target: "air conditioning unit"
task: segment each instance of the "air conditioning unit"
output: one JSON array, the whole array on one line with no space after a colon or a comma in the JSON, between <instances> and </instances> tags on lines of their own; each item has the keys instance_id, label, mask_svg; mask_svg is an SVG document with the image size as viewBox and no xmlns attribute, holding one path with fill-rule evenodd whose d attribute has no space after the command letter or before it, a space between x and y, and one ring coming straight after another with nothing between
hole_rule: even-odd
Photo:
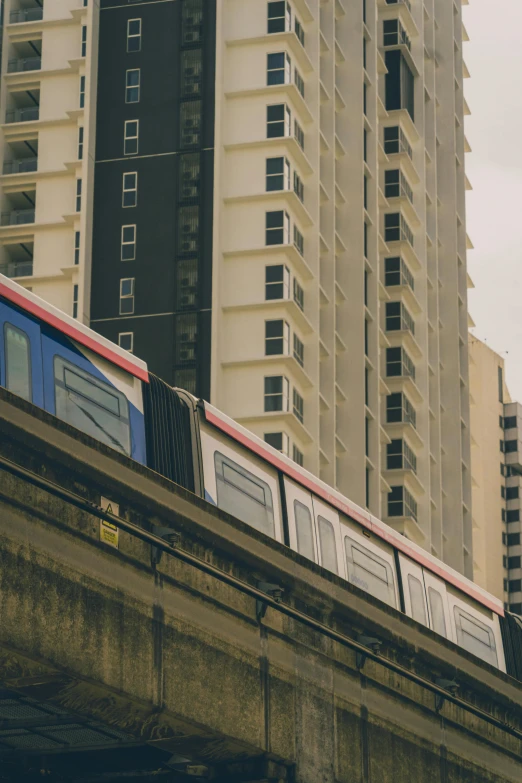
<instances>
[{"instance_id":1,"label":"air conditioning unit","mask_svg":"<svg viewBox=\"0 0 522 783\"><path fill-rule=\"evenodd\" d=\"M195 186L191 186L187 185L182 188L182 197L185 198L196 198L198 195L198 189L197 185Z\"/></svg>"},{"instance_id":2,"label":"air conditioning unit","mask_svg":"<svg viewBox=\"0 0 522 783\"><path fill-rule=\"evenodd\" d=\"M189 342L185 343L180 339L180 343L179 356L181 361L194 361L196 357L195 342Z\"/></svg>"},{"instance_id":3,"label":"air conditioning unit","mask_svg":"<svg viewBox=\"0 0 522 783\"><path fill-rule=\"evenodd\" d=\"M197 42L199 39L199 32L195 31L193 32L187 32L184 37L186 43Z\"/></svg>"},{"instance_id":4,"label":"air conditioning unit","mask_svg":"<svg viewBox=\"0 0 522 783\"><path fill-rule=\"evenodd\" d=\"M197 83L187 84L184 91L185 95L199 95L200 93L200 82L195 82Z\"/></svg>"},{"instance_id":5,"label":"air conditioning unit","mask_svg":"<svg viewBox=\"0 0 522 783\"><path fill-rule=\"evenodd\" d=\"M183 144L187 146L194 146L199 144L199 133L184 133L182 139Z\"/></svg>"},{"instance_id":6,"label":"air conditioning unit","mask_svg":"<svg viewBox=\"0 0 522 783\"><path fill-rule=\"evenodd\" d=\"M196 293L189 293L180 297L180 306L185 308L194 307L196 306Z\"/></svg>"},{"instance_id":7,"label":"air conditioning unit","mask_svg":"<svg viewBox=\"0 0 522 783\"><path fill-rule=\"evenodd\" d=\"M197 240L190 240L186 241L181 242L181 248L182 252L193 252L197 251Z\"/></svg>"}]
</instances>

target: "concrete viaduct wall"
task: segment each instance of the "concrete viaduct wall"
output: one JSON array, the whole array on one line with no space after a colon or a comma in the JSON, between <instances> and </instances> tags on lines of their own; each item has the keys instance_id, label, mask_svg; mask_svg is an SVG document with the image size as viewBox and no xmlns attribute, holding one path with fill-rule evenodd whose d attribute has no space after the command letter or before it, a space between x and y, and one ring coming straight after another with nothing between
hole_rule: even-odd
<instances>
[{"instance_id":1,"label":"concrete viaduct wall","mask_svg":"<svg viewBox=\"0 0 522 783\"><path fill-rule=\"evenodd\" d=\"M281 780L318 783L521 783L522 768L520 739L446 701L437 713L433 694L371 659L358 671L355 652L269 607L263 621L257 622L255 599L165 553L157 565L151 564L151 546L120 529L118 550L100 541L100 519L0 468L0 684L125 731L139 742L191 759L222 781ZM102 496L119 504L120 515L150 531L153 524L172 528L180 534L180 547L255 586L260 579L284 586L286 602L354 639L362 632L383 640L382 654L432 681L439 676L459 682L461 698L521 730L522 686L396 612L188 493L0 390L0 456L11 460L99 505Z\"/></svg>"}]
</instances>

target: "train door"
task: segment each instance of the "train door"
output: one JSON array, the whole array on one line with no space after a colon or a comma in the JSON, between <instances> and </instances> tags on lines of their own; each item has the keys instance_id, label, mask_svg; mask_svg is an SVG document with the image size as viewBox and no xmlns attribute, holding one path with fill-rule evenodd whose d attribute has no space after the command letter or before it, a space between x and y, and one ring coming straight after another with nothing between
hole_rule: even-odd
<instances>
[{"instance_id":1,"label":"train door","mask_svg":"<svg viewBox=\"0 0 522 783\"><path fill-rule=\"evenodd\" d=\"M318 564L318 545L315 524L313 503L311 493L292 481L285 477L284 480L287 511L290 547L300 554Z\"/></svg>"},{"instance_id":2,"label":"train door","mask_svg":"<svg viewBox=\"0 0 522 783\"><path fill-rule=\"evenodd\" d=\"M18 396L40 407L44 408L42 356L40 326L34 319L0 300L0 384Z\"/></svg>"},{"instance_id":3,"label":"train door","mask_svg":"<svg viewBox=\"0 0 522 783\"><path fill-rule=\"evenodd\" d=\"M430 628L436 632L452 641L455 641L453 634L452 629L446 585L444 581L440 579L428 570L423 569L423 575L427 599Z\"/></svg>"},{"instance_id":4,"label":"train door","mask_svg":"<svg viewBox=\"0 0 522 783\"><path fill-rule=\"evenodd\" d=\"M342 542L341 538L339 516L338 512L322 501L313 495L312 501L317 537L319 563L328 570L344 578L345 576L344 560L342 556Z\"/></svg>"},{"instance_id":5,"label":"train door","mask_svg":"<svg viewBox=\"0 0 522 783\"><path fill-rule=\"evenodd\" d=\"M425 626L429 626L429 620L427 599L422 568L411 560L399 553L399 558L406 615Z\"/></svg>"}]
</instances>

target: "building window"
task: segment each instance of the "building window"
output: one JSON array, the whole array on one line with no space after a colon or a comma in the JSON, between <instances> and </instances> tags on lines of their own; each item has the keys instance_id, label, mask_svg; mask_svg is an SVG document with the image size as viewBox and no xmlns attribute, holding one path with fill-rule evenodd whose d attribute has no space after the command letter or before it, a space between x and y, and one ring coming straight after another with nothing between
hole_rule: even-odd
<instances>
[{"instance_id":1,"label":"building window","mask_svg":"<svg viewBox=\"0 0 522 783\"><path fill-rule=\"evenodd\" d=\"M265 412L273 412L278 411L285 412L289 412L289 382L287 378L283 376L270 376L264 378L264 408Z\"/></svg>"},{"instance_id":2,"label":"building window","mask_svg":"<svg viewBox=\"0 0 522 783\"><path fill-rule=\"evenodd\" d=\"M304 254L304 238L302 234L294 224L294 245L302 257Z\"/></svg>"},{"instance_id":3,"label":"building window","mask_svg":"<svg viewBox=\"0 0 522 783\"><path fill-rule=\"evenodd\" d=\"M303 424L304 418L304 401L302 397L294 387L293 392L293 412L297 419Z\"/></svg>"},{"instance_id":4,"label":"building window","mask_svg":"<svg viewBox=\"0 0 522 783\"><path fill-rule=\"evenodd\" d=\"M300 147L304 150L305 143L304 140L304 132L299 123L295 119L294 126L294 135L296 140Z\"/></svg>"},{"instance_id":5,"label":"building window","mask_svg":"<svg viewBox=\"0 0 522 783\"><path fill-rule=\"evenodd\" d=\"M271 158L266 160L266 191L274 191L289 190L291 181L290 170L290 165L287 159L283 157Z\"/></svg>"},{"instance_id":6,"label":"building window","mask_svg":"<svg viewBox=\"0 0 522 783\"><path fill-rule=\"evenodd\" d=\"M289 349L290 328L287 322L281 319L265 321L265 355L288 355Z\"/></svg>"},{"instance_id":7,"label":"building window","mask_svg":"<svg viewBox=\"0 0 522 783\"><path fill-rule=\"evenodd\" d=\"M87 28L86 26L82 26L81 37L81 57L86 57L87 45Z\"/></svg>"},{"instance_id":8,"label":"building window","mask_svg":"<svg viewBox=\"0 0 522 783\"><path fill-rule=\"evenodd\" d=\"M199 227L199 206L186 206L180 208L178 218L178 233L179 251L184 254L191 253L197 253L199 249L200 234Z\"/></svg>"},{"instance_id":9,"label":"building window","mask_svg":"<svg viewBox=\"0 0 522 783\"><path fill-rule=\"evenodd\" d=\"M294 191L302 203L304 201L304 186L302 181L299 175L294 170Z\"/></svg>"},{"instance_id":10,"label":"building window","mask_svg":"<svg viewBox=\"0 0 522 783\"><path fill-rule=\"evenodd\" d=\"M136 225L123 225L121 231L121 260L126 261L135 260L136 256Z\"/></svg>"},{"instance_id":11,"label":"building window","mask_svg":"<svg viewBox=\"0 0 522 783\"><path fill-rule=\"evenodd\" d=\"M285 211L275 211L267 212L265 219L265 242L267 246L272 245L290 244L290 218Z\"/></svg>"},{"instance_id":12,"label":"building window","mask_svg":"<svg viewBox=\"0 0 522 783\"><path fill-rule=\"evenodd\" d=\"M73 287L73 298L72 315L75 320L78 316L78 292L79 288L78 284L74 284Z\"/></svg>"},{"instance_id":13,"label":"building window","mask_svg":"<svg viewBox=\"0 0 522 783\"><path fill-rule=\"evenodd\" d=\"M402 486L392 486L391 490L388 494L388 517L410 517L417 521L417 503L407 489Z\"/></svg>"},{"instance_id":14,"label":"building window","mask_svg":"<svg viewBox=\"0 0 522 783\"><path fill-rule=\"evenodd\" d=\"M293 353L294 357L301 367L304 367L304 345L298 336L294 333L293 340Z\"/></svg>"},{"instance_id":15,"label":"building window","mask_svg":"<svg viewBox=\"0 0 522 783\"><path fill-rule=\"evenodd\" d=\"M363 178L363 205L366 210L368 207L368 179L365 175Z\"/></svg>"},{"instance_id":16,"label":"building window","mask_svg":"<svg viewBox=\"0 0 522 783\"><path fill-rule=\"evenodd\" d=\"M385 258L385 286L387 287L407 285L414 291L414 279L410 270L401 257Z\"/></svg>"},{"instance_id":17,"label":"building window","mask_svg":"<svg viewBox=\"0 0 522 783\"><path fill-rule=\"evenodd\" d=\"M298 465L302 467L304 466L304 456L303 454L294 443L293 446L293 450L292 457L294 462Z\"/></svg>"},{"instance_id":18,"label":"building window","mask_svg":"<svg viewBox=\"0 0 522 783\"><path fill-rule=\"evenodd\" d=\"M137 190L138 176L137 172L127 172L123 174L122 189L122 208L137 207Z\"/></svg>"},{"instance_id":19,"label":"building window","mask_svg":"<svg viewBox=\"0 0 522 783\"><path fill-rule=\"evenodd\" d=\"M411 50L411 42L399 19L383 20L383 47L391 46L404 45Z\"/></svg>"},{"instance_id":20,"label":"building window","mask_svg":"<svg viewBox=\"0 0 522 783\"><path fill-rule=\"evenodd\" d=\"M507 523L511 523L520 521L520 512L517 508L517 510L507 510L506 513L506 521ZM508 539L508 545L513 545L513 543L510 544ZM509 535L508 538L509 540Z\"/></svg>"},{"instance_id":21,"label":"building window","mask_svg":"<svg viewBox=\"0 0 522 783\"><path fill-rule=\"evenodd\" d=\"M79 265L80 257L80 240L81 238L80 231L75 231L74 254L74 265Z\"/></svg>"},{"instance_id":22,"label":"building window","mask_svg":"<svg viewBox=\"0 0 522 783\"><path fill-rule=\"evenodd\" d=\"M125 103L137 103L140 99L140 69L132 69L126 71Z\"/></svg>"},{"instance_id":23,"label":"building window","mask_svg":"<svg viewBox=\"0 0 522 783\"><path fill-rule=\"evenodd\" d=\"M412 159L413 153L412 148L407 139L402 129L398 126L384 127L384 150L387 155L398 154L404 152Z\"/></svg>"},{"instance_id":24,"label":"building window","mask_svg":"<svg viewBox=\"0 0 522 783\"><path fill-rule=\"evenodd\" d=\"M294 300L300 309L304 312L304 290L295 277L294 276L293 286L293 290Z\"/></svg>"},{"instance_id":25,"label":"building window","mask_svg":"<svg viewBox=\"0 0 522 783\"><path fill-rule=\"evenodd\" d=\"M78 129L78 160L82 160L83 159L83 155L84 133L84 128L85 127L81 126Z\"/></svg>"},{"instance_id":26,"label":"building window","mask_svg":"<svg viewBox=\"0 0 522 783\"><path fill-rule=\"evenodd\" d=\"M504 449L503 449L505 453L512 453L517 452L518 448L518 441L516 440L507 440L509 441L505 441L504 445ZM503 443L501 440L501 444Z\"/></svg>"},{"instance_id":27,"label":"building window","mask_svg":"<svg viewBox=\"0 0 522 783\"><path fill-rule=\"evenodd\" d=\"M363 246L364 254L365 258L368 258L368 241L369 237L368 236L369 232L368 225L365 221L363 227Z\"/></svg>"},{"instance_id":28,"label":"building window","mask_svg":"<svg viewBox=\"0 0 522 783\"><path fill-rule=\"evenodd\" d=\"M290 136L291 132L291 111L285 104L267 105L267 138L272 138Z\"/></svg>"},{"instance_id":29,"label":"building window","mask_svg":"<svg viewBox=\"0 0 522 783\"><path fill-rule=\"evenodd\" d=\"M385 78L385 107L387 111L393 111L401 109L406 109L410 115L412 121L415 121L414 112L414 86L415 78L403 54L400 50L392 50L385 52L385 63L387 70Z\"/></svg>"},{"instance_id":30,"label":"building window","mask_svg":"<svg viewBox=\"0 0 522 783\"><path fill-rule=\"evenodd\" d=\"M290 273L287 267L282 265L271 265L265 267L265 300L289 299L290 294Z\"/></svg>"},{"instance_id":31,"label":"building window","mask_svg":"<svg viewBox=\"0 0 522 783\"><path fill-rule=\"evenodd\" d=\"M299 19L295 16L294 23L294 30L297 37L303 47L305 46L305 34L304 29Z\"/></svg>"},{"instance_id":32,"label":"building window","mask_svg":"<svg viewBox=\"0 0 522 783\"><path fill-rule=\"evenodd\" d=\"M369 326L368 321L369 320L365 319L364 324L364 344L365 356L369 357Z\"/></svg>"},{"instance_id":33,"label":"building window","mask_svg":"<svg viewBox=\"0 0 522 783\"><path fill-rule=\"evenodd\" d=\"M367 405L368 407L369 401L369 368L365 366L364 380L365 378L364 393L365 405Z\"/></svg>"},{"instance_id":34,"label":"building window","mask_svg":"<svg viewBox=\"0 0 522 783\"><path fill-rule=\"evenodd\" d=\"M287 434L283 432L274 432L270 433L264 433L264 441L270 445L273 448L277 450L286 455L290 454L289 453L289 438Z\"/></svg>"},{"instance_id":35,"label":"building window","mask_svg":"<svg viewBox=\"0 0 522 783\"><path fill-rule=\"evenodd\" d=\"M402 393L393 393L388 395L386 399L387 405L386 409L387 415L386 421L391 424L400 422L410 424L416 428L416 412L410 400Z\"/></svg>"},{"instance_id":36,"label":"building window","mask_svg":"<svg viewBox=\"0 0 522 783\"><path fill-rule=\"evenodd\" d=\"M124 332L118 334L118 345L123 349L133 354L133 346L134 332Z\"/></svg>"},{"instance_id":37,"label":"building window","mask_svg":"<svg viewBox=\"0 0 522 783\"><path fill-rule=\"evenodd\" d=\"M521 567L521 557L519 556L508 557L508 569L511 570L517 569Z\"/></svg>"},{"instance_id":38,"label":"building window","mask_svg":"<svg viewBox=\"0 0 522 783\"><path fill-rule=\"evenodd\" d=\"M305 96L305 84L303 79L296 67L294 70L294 80L297 88L299 92L304 99Z\"/></svg>"},{"instance_id":39,"label":"building window","mask_svg":"<svg viewBox=\"0 0 522 783\"><path fill-rule=\"evenodd\" d=\"M76 184L76 212L80 212L81 210L82 198L82 179L77 179Z\"/></svg>"},{"instance_id":40,"label":"building window","mask_svg":"<svg viewBox=\"0 0 522 783\"><path fill-rule=\"evenodd\" d=\"M506 500L511 500L519 498L519 487L507 487L505 493Z\"/></svg>"},{"instance_id":41,"label":"building window","mask_svg":"<svg viewBox=\"0 0 522 783\"><path fill-rule=\"evenodd\" d=\"M369 508L370 502L370 478L371 472L369 467L366 467L365 472L365 502L366 508Z\"/></svg>"},{"instance_id":42,"label":"building window","mask_svg":"<svg viewBox=\"0 0 522 783\"><path fill-rule=\"evenodd\" d=\"M522 581L521 579L518 579L514 580L509 580L508 587L508 589L510 593L517 592L521 592L522 590Z\"/></svg>"},{"instance_id":43,"label":"building window","mask_svg":"<svg viewBox=\"0 0 522 783\"><path fill-rule=\"evenodd\" d=\"M180 171L180 199L197 199L200 194L200 157L198 153L190 153L181 156Z\"/></svg>"},{"instance_id":44,"label":"building window","mask_svg":"<svg viewBox=\"0 0 522 783\"><path fill-rule=\"evenodd\" d=\"M366 268L364 271L363 291L364 295L364 305L368 307L368 292L369 272Z\"/></svg>"},{"instance_id":45,"label":"building window","mask_svg":"<svg viewBox=\"0 0 522 783\"><path fill-rule=\"evenodd\" d=\"M369 454L369 430L370 426L368 417L365 417L365 454L368 458Z\"/></svg>"},{"instance_id":46,"label":"building window","mask_svg":"<svg viewBox=\"0 0 522 783\"><path fill-rule=\"evenodd\" d=\"M201 135L201 125L202 121L201 108L201 101L191 101L182 103L180 109L180 144L183 149L200 145Z\"/></svg>"},{"instance_id":47,"label":"building window","mask_svg":"<svg viewBox=\"0 0 522 783\"><path fill-rule=\"evenodd\" d=\"M410 377L415 381L415 367L410 357L402 347L386 348L386 373L387 377Z\"/></svg>"},{"instance_id":48,"label":"building window","mask_svg":"<svg viewBox=\"0 0 522 783\"><path fill-rule=\"evenodd\" d=\"M124 126L124 155L137 154L139 145L139 120L126 120Z\"/></svg>"},{"instance_id":49,"label":"building window","mask_svg":"<svg viewBox=\"0 0 522 783\"><path fill-rule=\"evenodd\" d=\"M85 91L86 77L84 76L80 76L80 83L79 102L79 106L80 108L84 108L85 104Z\"/></svg>"},{"instance_id":50,"label":"building window","mask_svg":"<svg viewBox=\"0 0 522 783\"><path fill-rule=\"evenodd\" d=\"M368 157L367 159L368 149L368 132L365 128L363 131L363 158L366 163L368 159Z\"/></svg>"},{"instance_id":51,"label":"building window","mask_svg":"<svg viewBox=\"0 0 522 783\"><path fill-rule=\"evenodd\" d=\"M504 523L506 520L506 511L503 507L503 509L501 509L501 518Z\"/></svg>"},{"instance_id":52,"label":"building window","mask_svg":"<svg viewBox=\"0 0 522 783\"><path fill-rule=\"evenodd\" d=\"M182 97L189 98L199 97L201 93L203 74L202 49L190 49L182 52Z\"/></svg>"},{"instance_id":53,"label":"building window","mask_svg":"<svg viewBox=\"0 0 522 783\"><path fill-rule=\"evenodd\" d=\"M137 52L141 50L142 20L141 19L129 19L127 23L127 52Z\"/></svg>"},{"instance_id":54,"label":"building window","mask_svg":"<svg viewBox=\"0 0 522 783\"><path fill-rule=\"evenodd\" d=\"M521 542L520 538L520 533L511 533L513 534L508 534L507 539L507 543L508 547L517 546L519 546Z\"/></svg>"},{"instance_id":55,"label":"building window","mask_svg":"<svg viewBox=\"0 0 522 783\"><path fill-rule=\"evenodd\" d=\"M366 71L367 65L367 41L365 37L363 37L363 67Z\"/></svg>"},{"instance_id":56,"label":"building window","mask_svg":"<svg viewBox=\"0 0 522 783\"><path fill-rule=\"evenodd\" d=\"M190 44L202 41L203 37L203 4L202 0L184 0L182 7L182 44Z\"/></svg>"},{"instance_id":57,"label":"building window","mask_svg":"<svg viewBox=\"0 0 522 783\"><path fill-rule=\"evenodd\" d=\"M267 85L277 85L290 83L291 79L291 60L287 53L283 52L273 53L267 54Z\"/></svg>"},{"instance_id":58,"label":"building window","mask_svg":"<svg viewBox=\"0 0 522 783\"><path fill-rule=\"evenodd\" d=\"M385 231L385 242L403 241L407 240L412 247L414 243L413 232L400 213L389 213L384 215Z\"/></svg>"},{"instance_id":59,"label":"building window","mask_svg":"<svg viewBox=\"0 0 522 783\"><path fill-rule=\"evenodd\" d=\"M385 311L386 315L385 321L386 327L386 331L408 331L412 334L415 334L414 320L402 302L386 302L386 307Z\"/></svg>"},{"instance_id":60,"label":"building window","mask_svg":"<svg viewBox=\"0 0 522 783\"><path fill-rule=\"evenodd\" d=\"M503 402L503 370L501 366L499 366L498 369L498 398L500 402Z\"/></svg>"},{"instance_id":61,"label":"building window","mask_svg":"<svg viewBox=\"0 0 522 783\"><path fill-rule=\"evenodd\" d=\"M405 440L401 439L394 439L387 446L387 470L410 470L415 473L417 468L416 457L414 453Z\"/></svg>"},{"instance_id":62,"label":"building window","mask_svg":"<svg viewBox=\"0 0 522 783\"><path fill-rule=\"evenodd\" d=\"M365 82L363 84L363 112L366 117L367 115L367 86Z\"/></svg>"},{"instance_id":63,"label":"building window","mask_svg":"<svg viewBox=\"0 0 522 783\"><path fill-rule=\"evenodd\" d=\"M291 10L290 3L281 0L274 2L268 2L267 14L268 20L267 31L269 34L283 32L287 32L291 31Z\"/></svg>"},{"instance_id":64,"label":"building window","mask_svg":"<svg viewBox=\"0 0 522 783\"><path fill-rule=\"evenodd\" d=\"M132 315L134 312L135 284L135 278L122 278L120 281L119 314L122 315Z\"/></svg>"},{"instance_id":65,"label":"building window","mask_svg":"<svg viewBox=\"0 0 522 783\"><path fill-rule=\"evenodd\" d=\"M506 417L502 420L502 417L500 417L502 421L501 421L501 425L504 429L508 429L515 428L517 425L517 417L515 416L509 416L511 417Z\"/></svg>"},{"instance_id":66,"label":"building window","mask_svg":"<svg viewBox=\"0 0 522 783\"><path fill-rule=\"evenodd\" d=\"M384 172L385 192L385 198L397 198L405 195L412 204L413 202L413 191L403 174L399 169L392 169Z\"/></svg>"}]
</instances>

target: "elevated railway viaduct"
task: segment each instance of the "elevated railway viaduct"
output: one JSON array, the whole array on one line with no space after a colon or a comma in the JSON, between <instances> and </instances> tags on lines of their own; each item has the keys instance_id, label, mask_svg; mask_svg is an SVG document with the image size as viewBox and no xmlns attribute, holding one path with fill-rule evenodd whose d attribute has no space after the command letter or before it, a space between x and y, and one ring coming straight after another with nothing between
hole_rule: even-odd
<instances>
[{"instance_id":1,"label":"elevated railway viaduct","mask_svg":"<svg viewBox=\"0 0 522 783\"><path fill-rule=\"evenodd\" d=\"M107 781L212 780L224 783L282 783L519 783L522 779L522 685L402 615L208 504L0 389L0 780ZM114 529L114 517L101 510L108 502L121 519Z\"/></svg>"}]
</instances>

